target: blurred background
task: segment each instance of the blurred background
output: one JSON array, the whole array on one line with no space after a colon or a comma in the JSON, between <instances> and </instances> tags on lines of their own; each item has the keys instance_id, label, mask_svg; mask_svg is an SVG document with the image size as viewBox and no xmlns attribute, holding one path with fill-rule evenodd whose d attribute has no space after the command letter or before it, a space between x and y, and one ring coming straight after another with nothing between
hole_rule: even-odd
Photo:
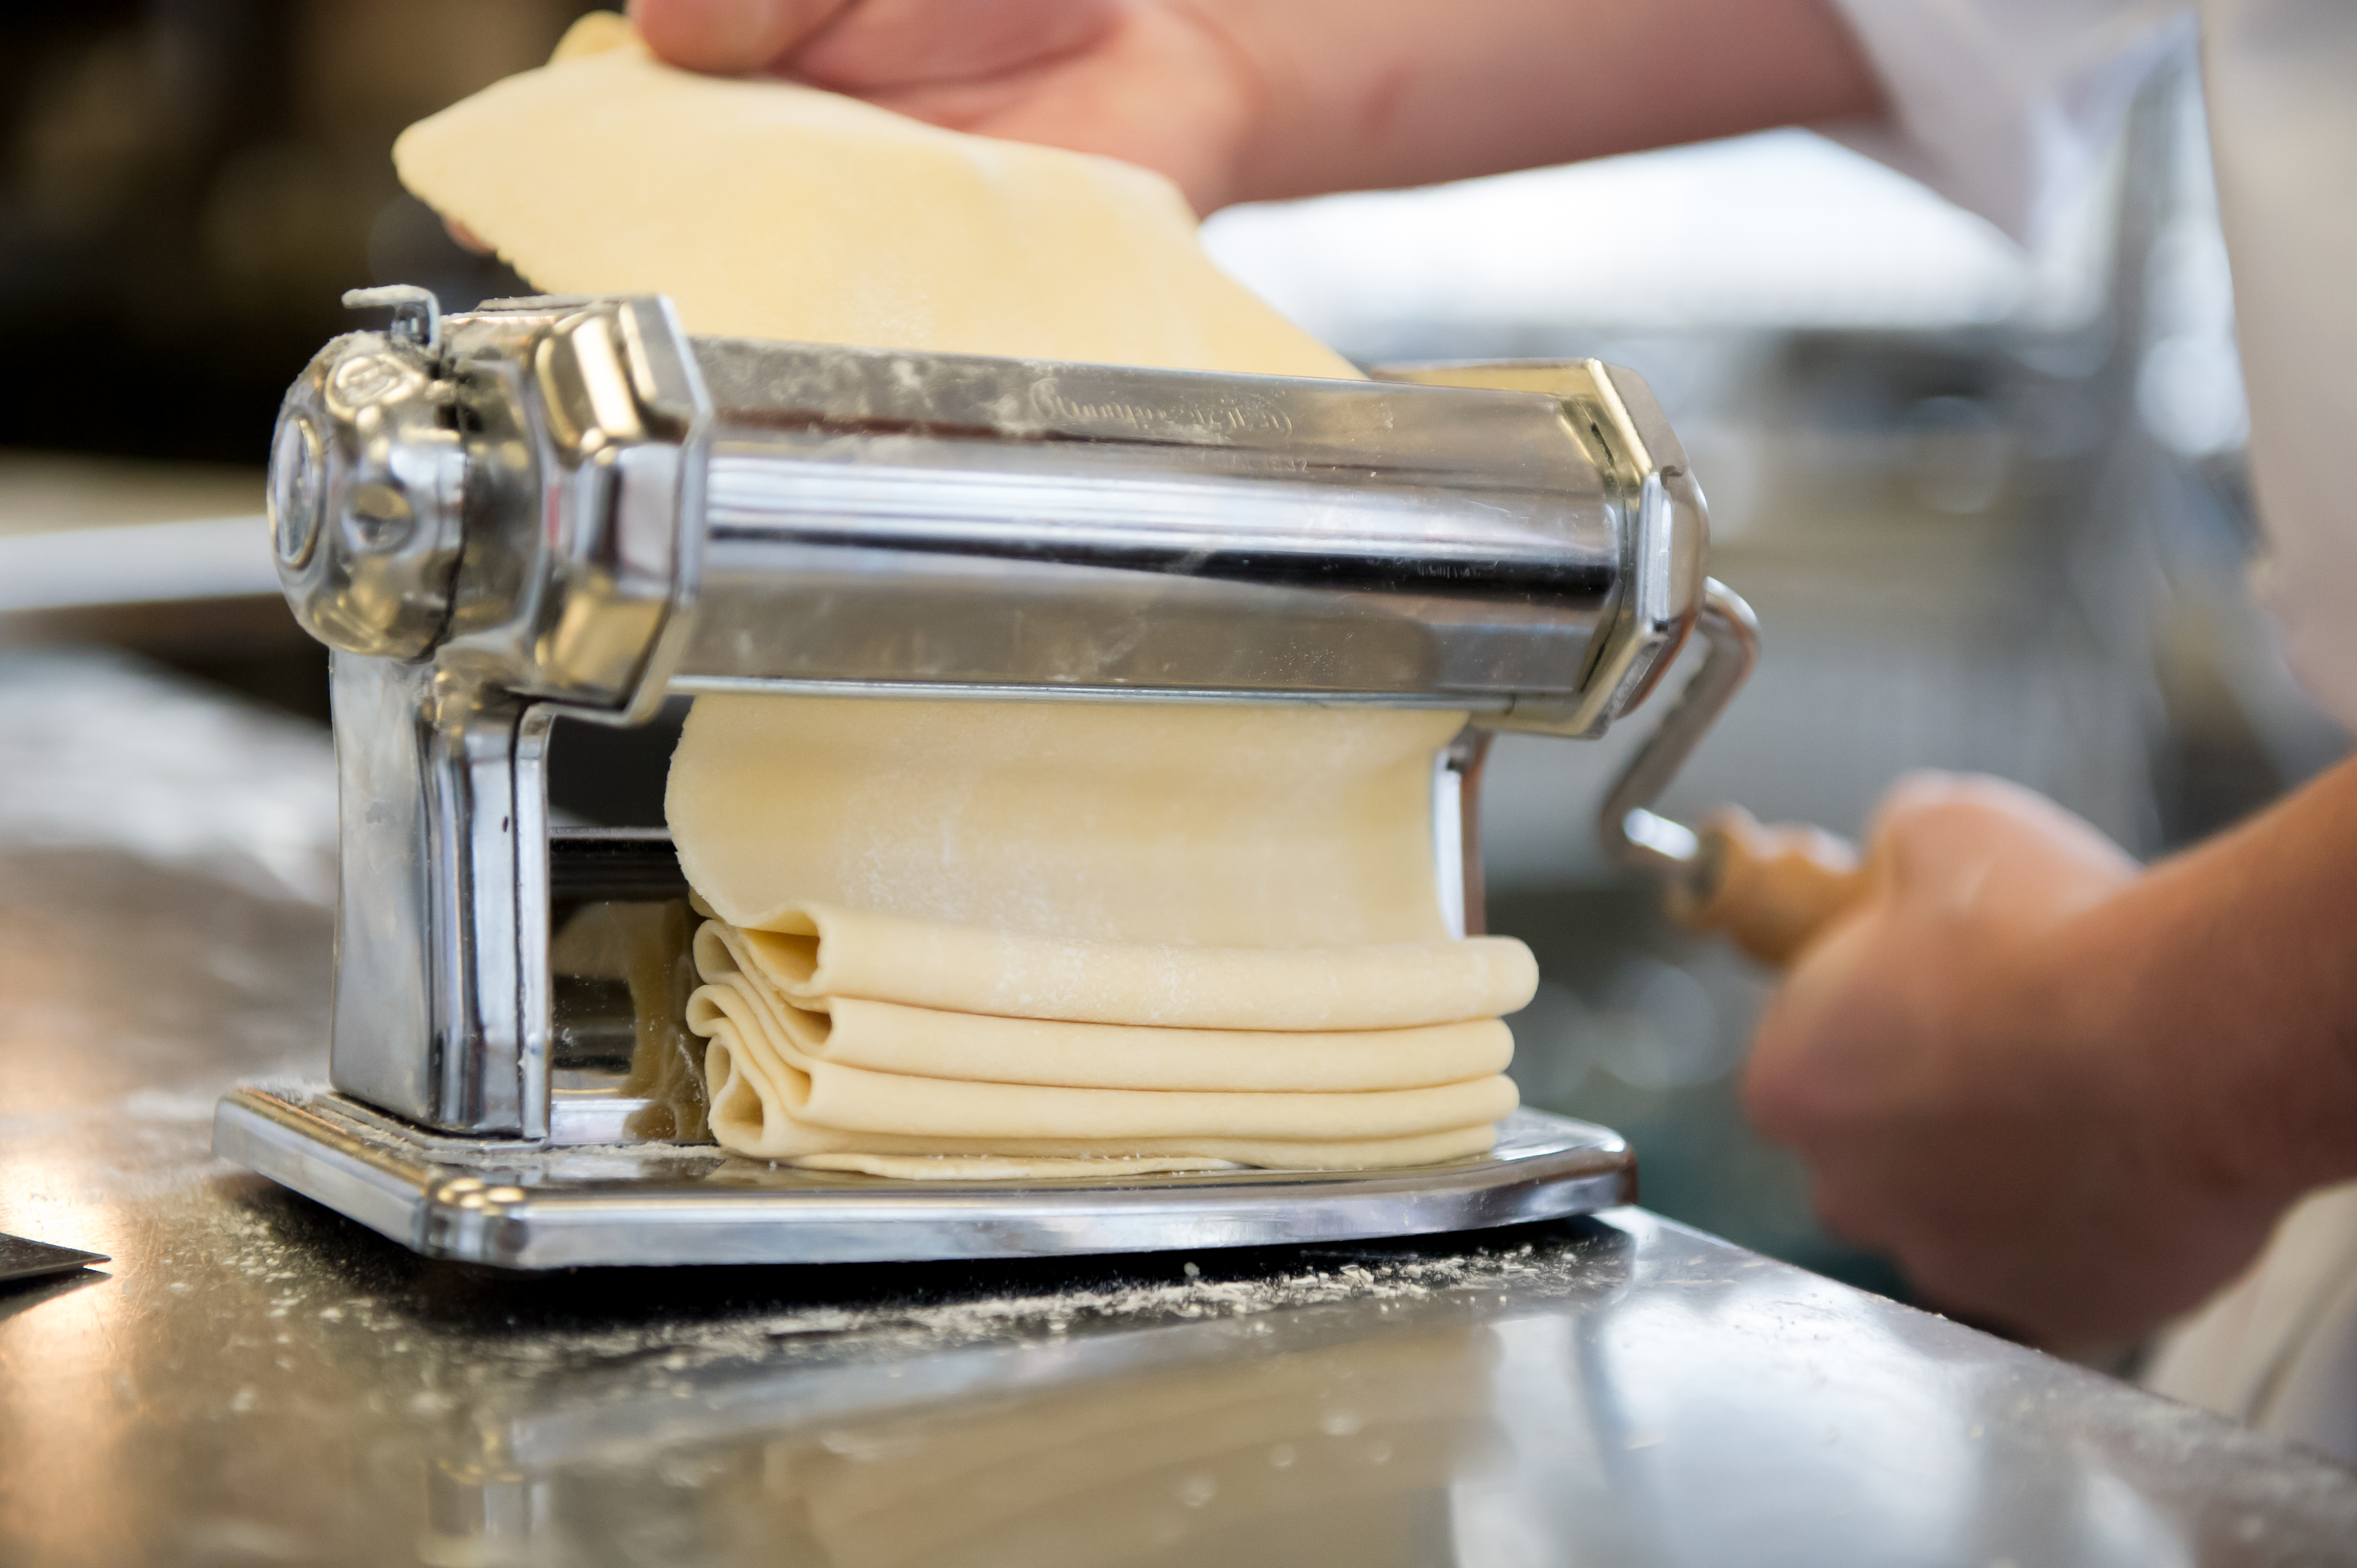
<instances>
[{"instance_id":1,"label":"blurred background","mask_svg":"<svg viewBox=\"0 0 2357 1568\"><path fill-rule=\"evenodd\" d=\"M1987 770L2046 791L2147 856L2216 831L2337 757L2345 742L2290 683L2243 582L2253 541L2231 297L2190 56L2148 85L2102 181L2039 254L1829 140L1799 131L1442 188L1232 209L1208 226L1219 259L1306 325L1361 361L1598 354L1646 374L1686 443L1713 505L1714 571L1752 600L1767 633L1760 672L1685 775L1671 804L1695 813L1724 801L1856 835L1885 784L1909 767ZM0 350L15 367L0 402L0 659L135 658L207 693L325 722L324 654L297 632L276 593L261 523L261 466L280 393L325 338L356 323L337 303L349 286L422 282L453 309L526 288L495 263L463 253L394 182L386 149L403 125L540 59L582 6L554 0L21 0L0 13ZM1796 1165L1750 1137L1737 1109L1737 1070L1768 977L1724 950L1681 938L1594 855L1589 814L1642 718L1595 746L1509 737L1494 755L1485 806L1492 928L1530 940L1548 979L1516 1028L1526 1098L1621 1128L1640 1149L1649 1205L1745 1243L1875 1288L1898 1289L1887 1269L1817 1231ZM581 817L626 824L655 815L667 737L571 730L555 746L554 797Z\"/></svg>"}]
</instances>

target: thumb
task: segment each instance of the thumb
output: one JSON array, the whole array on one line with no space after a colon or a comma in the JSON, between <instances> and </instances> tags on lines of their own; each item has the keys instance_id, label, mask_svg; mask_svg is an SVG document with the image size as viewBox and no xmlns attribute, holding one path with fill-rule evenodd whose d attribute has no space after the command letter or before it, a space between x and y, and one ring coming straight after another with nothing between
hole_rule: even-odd
<instances>
[{"instance_id":1,"label":"thumb","mask_svg":"<svg viewBox=\"0 0 2357 1568\"><path fill-rule=\"evenodd\" d=\"M724 75L743 75L768 68L833 19L846 0L630 0L629 16L650 48L659 59L689 70Z\"/></svg>"},{"instance_id":2,"label":"thumb","mask_svg":"<svg viewBox=\"0 0 2357 1568\"><path fill-rule=\"evenodd\" d=\"M2017 932L2063 918L2112 894L2138 875L2139 867L2119 846L2085 821L2031 790L1995 778L1927 773L1909 776L1890 789L1878 811L1871 841L1872 861L1898 906L1927 917L1968 921L1994 918Z\"/></svg>"}]
</instances>

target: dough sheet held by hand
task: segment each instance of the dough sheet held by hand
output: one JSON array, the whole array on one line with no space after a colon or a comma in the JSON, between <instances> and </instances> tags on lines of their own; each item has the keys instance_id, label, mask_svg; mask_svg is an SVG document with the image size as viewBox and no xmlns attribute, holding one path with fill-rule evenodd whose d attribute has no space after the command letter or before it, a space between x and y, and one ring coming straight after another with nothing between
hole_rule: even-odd
<instances>
[{"instance_id":1,"label":"dough sheet held by hand","mask_svg":"<svg viewBox=\"0 0 2357 1568\"><path fill-rule=\"evenodd\" d=\"M509 78L411 127L394 144L395 167L411 192L490 244L536 287L552 294L668 294L691 333L1174 368L1354 378L1351 365L1220 271L1201 250L1185 199L1161 176L1113 159L942 130L837 94L775 81L714 79L658 63L618 18L581 24L549 65Z\"/></svg>"},{"instance_id":2,"label":"dough sheet held by hand","mask_svg":"<svg viewBox=\"0 0 2357 1568\"><path fill-rule=\"evenodd\" d=\"M739 1155L912 1178L1114 1176L1240 1165L1318 1169L1414 1165L1480 1154L1514 1102L1503 1014L1530 999L1536 970L1520 942L1451 940L1434 877L1433 768L1462 714L1307 706L958 703L703 696L694 708L672 770L666 817L703 913L688 1026L704 1037L713 1134ZM958 134L803 86L699 77L656 63L619 17L579 24L549 67L511 78L409 129L394 148L404 183L551 294L666 293L694 333L1263 374L1351 377L1359 372L1216 269L1180 197L1160 176L1099 157Z\"/></svg>"}]
</instances>

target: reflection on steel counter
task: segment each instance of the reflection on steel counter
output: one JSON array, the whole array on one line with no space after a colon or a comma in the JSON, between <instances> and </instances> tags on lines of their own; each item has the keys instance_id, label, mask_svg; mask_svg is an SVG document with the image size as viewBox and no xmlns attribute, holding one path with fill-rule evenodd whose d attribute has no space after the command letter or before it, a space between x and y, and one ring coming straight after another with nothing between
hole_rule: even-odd
<instances>
[{"instance_id":1,"label":"reflection on steel counter","mask_svg":"<svg viewBox=\"0 0 2357 1568\"><path fill-rule=\"evenodd\" d=\"M436 1462L436 1526L474 1532L443 1535L431 1555L453 1561L536 1555L560 1561L590 1546L601 1526L673 1514L663 1486L629 1485L647 1453L664 1455L654 1473L702 1475L695 1534L711 1546L856 1568L917 1563L1007 1563L1039 1568L1217 1554L1234 1563L1421 1563L1446 1552L1452 1482L1506 1468L1512 1445L1491 1412L1498 1340L1455 1305L1434 1326L1357 1338L1351 1302L1306 1309L1277 1344L1254 1312L1303 1282L1140 1286L1094 1295L1106 1312L1144 1317L1151 1326L1059 1331L1052 1349L971 1341L1026 1321L996 1300L884 1315L864 1330L856 1313L822 1309L802 1350L770 1352L761 1369L720 1360L651 1380L635 1369L525 1396L514 1409L473 1407L468 1431L482 1447ZM1325 1294L1346 1296L1369 1289L1430 1302L1447 1289L1414 1280L1474 1274L1454 1262L1389 1268L1378 1274L1351 1264ZM1082 1305L1057 1294L1026 1302L1035 1330ZM520 1492L580 1502L534 1529ZM1167 1321L1209 1302L1226 1316L1211 1324ZM863 1337L930 1353L878 1359ZM726 1398L677 1397L680 1383Z\"/></svg>"},{"instance_id":2,"label":"reflection on steel counter","mask_svg":"<svg viewBox=\"0 0 2357 1568\"><path fill-rule=\"evenodd\" d=\"M0 664L0 1226L108 1251L109 1268L0 1298L0 1559L44 1563L522 1565L971 1563L2300 1563L2348 1560L2357 1535L2357 1475L2106 1379L1746 1252L1638 1210L1458 1239L1168 1257L862 1268L587 1271L526 1277L425 1261L319 1207L207 1157L207 1114L230 1079L319 1070L330 898L311 870L332 842L331 761L318 738L114 664L60 654Z\"/></svg>"},{"instance_id":3,"label":"reflection on steel counter","mask_svg":"<svg viewBox=\"0 0 2357 1568\"><path fill-rule=\"evenodd\" d=\"M1002 1398L969 1398L944 1408L773 1443L765 1451L775 1496L800 1515L827 1559L848 1566L965 1559L1080 1565L1183 1545L1196 1552L1221 1536L1222 1562L1412 1562L1420 1554L1417 1524L1445 1521L1450 1481L1505 1456L1505 1434L1490 1416L1488 1380L1495 1343L1478 1328L1297 1351L1103 1380L1010 1404Z\"/></svg>"}]
</instances>

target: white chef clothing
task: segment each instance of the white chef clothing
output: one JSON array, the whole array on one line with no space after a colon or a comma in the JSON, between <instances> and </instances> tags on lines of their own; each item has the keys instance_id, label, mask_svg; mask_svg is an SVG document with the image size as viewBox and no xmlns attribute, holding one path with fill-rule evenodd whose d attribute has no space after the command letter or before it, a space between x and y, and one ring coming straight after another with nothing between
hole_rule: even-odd
<instances>
[{"instance_id":1,"label":"white chef clothing","mask_svg":"<svg viewBox=\"0 0 2357 1568\"><path fill-rule=\"evenodd\" d=\"M2031 242L2082 193L2147 70L2198 22L2215 166L2250 409L2253 486L2267 545L2255 581L2282 625L2294 671L2341 723L2357 730L2357 0L1836 0L1884 82L1891 107L1886 122L1835 134ZM2292 1211L2252 1272L2169 1333L2147 1377L2149 1386L2357 1462L2357 1183L2314 1195Z\"/></svg>"}]
</instances>

